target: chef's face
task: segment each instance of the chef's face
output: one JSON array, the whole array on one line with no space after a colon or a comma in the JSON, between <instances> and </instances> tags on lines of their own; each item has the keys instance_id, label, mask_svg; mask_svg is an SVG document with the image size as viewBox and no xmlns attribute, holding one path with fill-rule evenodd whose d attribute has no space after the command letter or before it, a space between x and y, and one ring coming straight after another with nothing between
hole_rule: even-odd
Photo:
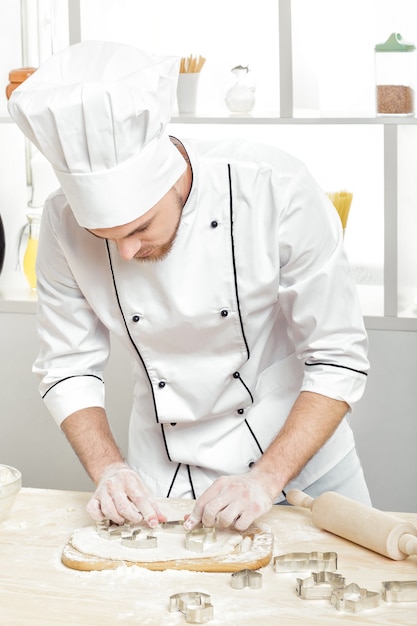
<instances>
[{"instance_id":1,"label":"chef's face","mask_svg":"<svg viewBox=\"0 0 417 626\"><path fill-rule=\"evenodd\" d=\"M178 230L183 204L183 200L177 189L173 187L156 205L142 216L127 224L110 228L90 229L91 233L98 237L107 239L115 243L121 258L127 261L133 259L143 262L158 261L166 257L172 248Z\"/></svg>"}]
</instances>

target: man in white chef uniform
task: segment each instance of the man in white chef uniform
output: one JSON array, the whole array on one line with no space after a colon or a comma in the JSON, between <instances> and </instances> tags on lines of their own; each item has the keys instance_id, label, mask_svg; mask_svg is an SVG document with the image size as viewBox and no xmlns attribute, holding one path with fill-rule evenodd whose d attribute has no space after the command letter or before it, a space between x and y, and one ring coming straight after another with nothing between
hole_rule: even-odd
<instances>
[{"instance_id":1,"label":"man in white chef uniform","mask_svg":"<svg viewBox=\"0 0 417 626\"><path fill-rule=\"evenodd\" d=\"M366 334L344 247L341 224L337 212L301 162L278 149L241 140L179 141L166 132L176 93L179 59L150 55L130 46L104 42L86 42L69 47L49 60L12 94L8 110L22 130L51 163L62 187L45 202L37 264L40 351L34 366L44 401L97 487L87 508L94 520L109 518L116 522L146 520L152 528L164 519L155 497L196 498L194 509L185 524L191 530L198 522L243 530L275 503L286 502L286 491L296 487L314 496L331 489L369 504L369 496L346 415L363 394L368 368ZM118 337L130 352L133 364L134 388L127 460L112 437L105 411L103 370L109 355L109 333Z\"/></svg>"}]
</instances>

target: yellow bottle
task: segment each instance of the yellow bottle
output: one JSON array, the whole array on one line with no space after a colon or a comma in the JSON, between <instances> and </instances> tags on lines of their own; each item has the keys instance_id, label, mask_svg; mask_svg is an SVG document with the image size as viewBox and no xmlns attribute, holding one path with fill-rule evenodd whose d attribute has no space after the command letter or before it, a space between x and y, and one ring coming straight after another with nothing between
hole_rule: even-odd
<instances>
[{"instance_id":1,"label":"yellow bottle","mask_svg":"<svg viewBox=\"0 0 417 626\"><path fill-rule=\"evenodd\" d=\"M38 245L40 222L40 214L27 214L29 231L27 244L23 260L23 271L31 289L36 291L36 273L35 268Z\"/></svg>"}]
</instances>

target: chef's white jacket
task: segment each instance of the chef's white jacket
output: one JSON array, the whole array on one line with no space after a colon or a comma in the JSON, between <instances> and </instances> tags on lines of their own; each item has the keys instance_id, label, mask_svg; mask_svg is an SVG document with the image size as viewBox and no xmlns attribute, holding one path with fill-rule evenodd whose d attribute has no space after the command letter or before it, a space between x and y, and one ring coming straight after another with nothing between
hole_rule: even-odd
<instances>
[{"instance_id":1,"label":"chef's white jacket","mask_svg":"<svg viewBox=\"0 0 417 626\"><path fill-rule=\"evenodd\" d=\"M193 179L191 192L185 205L174 247L164 260L157 262L122 261L113 243L99 239L78 225L61 190L49 197L43 215L37 265L39 307L38 311L40 350L33 369L40 378L40 393L58 424L75 411L92 406L105 406L103 372L109 353L109 332L117 336L132 354L134 393L130 423L128 460L157 496L200 495L218 475L246 473L279 432L300 390L315 392L353 405L363 394L368 366L366 333L343 242L342 229L338 213L301 162L277 149L236 139L222 142L184 142L192 163ZM305 488L334 467L355 445L349 424L345 418L334 434L287 488Z\"/></svg>"}]
</instances>

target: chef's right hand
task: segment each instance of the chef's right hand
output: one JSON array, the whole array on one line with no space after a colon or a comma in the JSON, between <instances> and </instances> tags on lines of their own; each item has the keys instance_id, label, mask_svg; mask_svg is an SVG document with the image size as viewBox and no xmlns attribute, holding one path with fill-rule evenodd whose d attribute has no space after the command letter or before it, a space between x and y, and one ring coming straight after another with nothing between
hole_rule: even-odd
<instances>
[{"instance_id":1,"label":"chef's right hand","mask_svg":"<svg viewBox=\"0 0 417 626\"><path fill-rule=\"evenodd\" d=\"M124 463L114 463L106 468L100 479L94 494L86 508L91 517L96 521L107 519L122 525L125 521L137 523L145 520L151 528L155 527L162 521L166 521L165 517L160 511L137 473Z\"/></svg>"}]
</instances>

